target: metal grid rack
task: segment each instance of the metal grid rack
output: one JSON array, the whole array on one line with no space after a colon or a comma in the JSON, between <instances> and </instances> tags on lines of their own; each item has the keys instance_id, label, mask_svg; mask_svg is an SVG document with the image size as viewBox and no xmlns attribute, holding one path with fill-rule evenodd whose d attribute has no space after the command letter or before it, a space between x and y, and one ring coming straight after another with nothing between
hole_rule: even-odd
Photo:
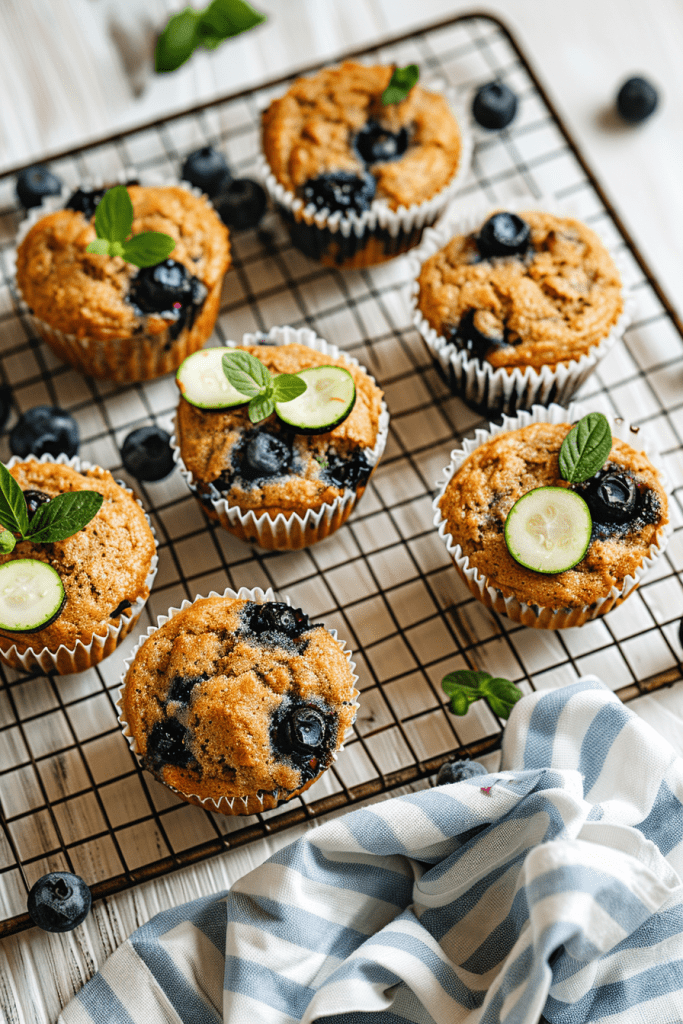
<instances>
[{"instance_id":1,"label":"metal grid rack","mask_svg":"<svg viewBox=\"0 0 683 1024\"><path fill-rule=\"evenodd\" d=\"M337 631L353 649L363 693L353 738L334 767L301 797L273 811L247 818L226 818L182 803L138 767L117 725L114 704L124 658L136 640L132 637L100 666L74 677L27 676L0 667L0 919L0 936L28 927L26 889L47 870L66 869L82 874L98 898L374 794L429 776L456 751L478 757L499 745L502 725L484 705L476 704L462 720L448 714L439 684L445 670L476 666L512 678L526 690L560 686L587 672L597 673L626 700L682 677L678 621L683 613L683 532L679 507L683 489L683 328L565 130L516 43L494 18L464 16L357 54L364 59L421 64L424 79L445 78L464 99L479 84L499 76L520 96L520 112L509 129L495 133L477 130L472 172L459 194L463 202L484 199L500 203L517 195L571 197L576 213L622 247L637 302L635 322L581 392L593 406L653 428L675 488L672 513L677 531L651 576L634 596L605 619L558 633L529 630L489 612L461 584L432 526L432 490L456 440L483 422L442 384L410 321L406 297L407 269L404 257L364 271L342 272L318 266L293 249L275 215L269 213L260 230L234 235L234 266L227 276L216 334L222 340L279 324L306 325L360 359L384 388L393 418L387 451L356 514L334 537L301 553L267 554L246 546L206 520L177 472L162 483L135 485L151 513L160 541L160 569L139 630L182 599L231 586L271 586ZM27 329L12 283L13 242L20 219L9 174L0 180L0 377L12 385L16 413L41 403L60 404L75 415L82 431L81 455L124 478L118 447L130 428L152 422L169 429L178 395L172 378L122 388L84 378L61 363ZM206 142L222 148L236 174L250 174L258 151L258 112L286 86L283 80L54 158L51 165L69 186L128 168L175 177L184 154ZM0 459L9 456L6 435L0 441Z\"/></svg>"}]
</instances>

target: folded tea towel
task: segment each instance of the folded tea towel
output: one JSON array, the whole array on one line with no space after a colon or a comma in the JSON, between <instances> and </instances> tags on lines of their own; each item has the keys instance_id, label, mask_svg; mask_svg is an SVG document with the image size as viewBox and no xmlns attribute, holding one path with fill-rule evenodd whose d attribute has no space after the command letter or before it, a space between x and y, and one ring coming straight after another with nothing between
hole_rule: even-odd
<instances>
[{"instance_id":1,"label":"folded tea towel","mask_svg":"<svg viewBox=\"0 0 683 1024\"><path fill-rule=\"evenodd\" d=\"M529 695L516 705L505 731L501 770L372 805L325 823L242 878L231 890L160 914L130 937L62 1013L62 1024L290 1024L325 1020L329 1024L536 1024L542 1014L553 1024L606 1021L610 1024L672 1024L683 1021L683 765L667 742L619 701L599 680L589 676L563 689Z\"/></svg>"}]
</instances>

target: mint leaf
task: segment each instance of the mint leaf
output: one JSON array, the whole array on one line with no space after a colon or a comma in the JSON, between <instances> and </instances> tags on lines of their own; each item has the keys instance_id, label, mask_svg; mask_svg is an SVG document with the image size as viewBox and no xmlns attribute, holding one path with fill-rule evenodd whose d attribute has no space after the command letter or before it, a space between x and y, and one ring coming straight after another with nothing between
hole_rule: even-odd
<instances>
[{"instance_id":1,"label":"mint leaf","mask_svg":"<svg viewBox=\"0 0 683 1024\"><path fill-rule=\"evenodd\" d=\"M155 265L162 262L168 258L176 246L176 241L169 235L159 232L141 232L122 244L121 254L124 260L139 267L146 267Z\"/></svg>"},{"instance_id":2,"label":"mint leaf","mask_svg":"<svg viewBox=\"0 0 683 1024\"><path fill-rule=\"evenodd\" d=\"M108 255L110 246L108 241L103 238L97 238L86 246L86 252L101 255Z\"/></svg>"},{"instance_id":3,"label":"mint leaf","mask_svg":"<svg viewBox=\"0 0 683 1024\"><path fill-rule=\"evenodd\" d=\"M295 374L290 374L284 373L275 377L272 384L274 401L285 403L296 398L307 390L307 384L302 378Z\"/></svg>"},{"instance_id":4,"label":"mint leaf","mask_svg":"<svg viewBox=\"0 0 683 1024\"><path fill-rule=\"evenodd\" d=\"M0 554L10 554L16 545L16 540L14 534L4 528L0 533Z\"/></svg>"},{"instance_id":5,"label":"mint leaf","mask_svg":"<svg viewBox=\"0 0 683 1024\"><path fill-rule=\"evenodd\" d=\"M273 379L269 371L258 359L244 351L233 351L227 354L223 355L222 362L223 371L228 380L235 389L248 397L255 397L260 394L266 389L272 388Z\"/></svg>"},{"instance_id":6,"label":"mint leaf","mask_svg":"<svg viewBox=\"0 0 683 1024\"><path fill-rule=\"evenodd\" d=\"M404 100L417 82L420 74L418 65L413 64L402 68L395 68L388 85L382 94L381 99L382 105L388 105L398 103Z\"/></svg>"},{"instance_id":7,"label":"mint leaf","mask_svg":"<svg viewBox=\"0 0 683 1024\"><path fill-rule=\"evenodd\" d=\"M24 536L28 526L28 512L23 492L19 485L4 465L0 462L0 525L12 533L18 533Z\"/></svg>"},{"instance_id":8,"label":"mint leaf","mask_svg":"<svg viewBox=\"0 0 683 1024\"><path fill-rule=\"evenodd\" d=\"M32 518L26 538L35 543L50 543L66 539L82 529L93 519L103 504L103 496L96 491L83 490L62 493L40 506Z\"/></svg>"},{"instance_id":9,"label":"mint leaf","mask_svg":"<svg viewBox=\"0 0 683 1024\"><path fill-rule=\"evenodd\" d=\"M244 0L213 0L204 11L196 11L188 7L170 19L158 39L155 51L155 69L158 73L174 71L184 63L199 45L214 49L224 40L241 33L266 20L266 17Z\"/></svg>"},{"instance_id":10,"label":"mint leaf","mask_svg":"<svg viewBox=\"0 0 683 1024\"><path fill-rule=\"evenodd\" d=\"M493 712L499 717L507 719L514 704L521 698L522 694L518 687L508 680L498 677L494 678L488 672L472 670L457 670L444 676L441 686L450 699L452 713L461 716L466 714L471 704L482 698L486 699Z\"/></svg>"},{"instance_id":11,"label":"mint leaf","mask_svg":"<svg viewBox=\"0 0 683 1024\"><path fill-rule=\"evenodd\" d=\"M274 404L272 395L264 394L253 398L249 403L248 408L248 412L251 422L255 424L262 421L272 414L274 410Z\"/></svg>"},{"instance_id":12,"label":"mint leaf","mask_svg":"<svg viewBox=\"0 0 683 1024\"><path fill-rule=\"evenodd\" d=\"M134 217L133 207L126 187L121 184L108 190L97 205L95 217L95 229L98 238L105 239L109 242L124 242L130 233Z\"/></svg>"},{"instance_id":13,"label":"mint leaf","mask_svg":"<svg viewBox=\"0 0 683 1024\"><path fill-rule=\"evenodd\" d=\"M479 688L480 692L485 698L494 713L500 718L507 719L515 703L522 697L522 693L516 685L506 679L498 677L489 679L481 684Z\"/></svg>"},{"instance_id":14,"label":"mint leaf","mask_svg":"<svg viewBox=\"0 0 683 1024\"><path fill-rule=\"evenodd\" d=\"M559 455L559 467L562 477L570 483L581 482L591 477L601 469L609 456L612 445L612 437L608 421L602 413L594 412L586 415L569 431L562 444Z\"/></svg>"}]
</instances>

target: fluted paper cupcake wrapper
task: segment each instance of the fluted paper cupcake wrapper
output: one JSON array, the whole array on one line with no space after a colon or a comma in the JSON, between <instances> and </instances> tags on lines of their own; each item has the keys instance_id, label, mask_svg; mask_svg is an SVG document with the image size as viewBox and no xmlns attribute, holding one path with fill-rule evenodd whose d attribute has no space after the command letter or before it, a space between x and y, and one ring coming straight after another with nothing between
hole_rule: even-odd
<instances>
[{"instance_id":1,"label":"fluted paper cupcake wrapper","mask_svg":"<svg viewBox=\"0 0 683 1024\"><path fill-rule=\"evenodd\" d=\"M536 405L531 411L520 411L515 418L504 416L502 425L489 424L489 430L477 429L474 439L464 439L461 449L455 449L451 454L451 461L438 485L438 492L433 502L434 524L452 559L456 569L474 596L491 609L515 621L534 628L557 629L579 626L590 620L600 617L622 602L634 591L665 548L672 530L670 521L660 528L648 554L632 574L626 577L621 587L613 586L605 596L589 605L557 609L524 602L516 596L507 596L475 567L470 565L469 558L448 532L448 523L442 514L439 504L449 482L470 454L493 437L538 422L555 424L578 421L591 410L578 403L573 403L567 408L552 403L548 408ZM622 420L608 417L612 434L644 453L657 470L667 495L671 494L671 486L653 443L637 428L631 427Z\"/></svg>"},{"instance_id":2,"label":"fluted paper cupcake wrapper","mask_svg":"<svg viewBox=\"0 0 683 1024\"><path fill-rule=\"evenodd\" d=\"M95 634L87 645L78 639L73 650L61 644L55 651L46 647L39 649L30 647L21 654L14 643L7 649L0 648L0 660L13 668L28 671L39 669L45 672L56 672L63 675L81 672L99 663L110 655L135 626L148 599L140 596L121 615L118 620L108 625L105 633ZM84 472L97 467L92 463L75 457L69 458L63 453L56 457L46 454L38 458L31 454L23 458L14 455L6 465L9 470L17 463L33 461L41 463L54 463L68 466L78 472ZM154 538L155 550L145 583L150 593L157 572L158 562L158 547L155 531L150 519L141 502L130 488L121 481L116 481L123 490L132 495L142 510ZM0 638L0 644L8 643L7 638Z\"/></svg>"},{"instance_id":3,"label":"fluted paper cupcake wrapper","mask_svg":"<svg viewBox=\"0 0 683 1024\"><path fill-rule=\"evenodd\" d=\"M151 334L145 331L123 339L101 339L86 335L82 337L59 330L38 317L29 307L16 278L15 267L11 267L19 299L29 308L26 316L33 331L49 345L58 357L85 375L122 383L150 380L177 369L181 362L205 343L212 331L219 311L223 276L208 291L206 298L191 327L184 326L176 339L171 337L172 324L160 332ZM26 218L19 226L16 245L20 244L34 224L48 214L63 207L71 191L63 188L60 195L47 197L40 206L29 210ZM214 212L210 200L198 189L186 182L148 174L143 184L148 187L178 186L204 200L208 209ZM139 177L134 170L120 172L105 182L101 180L87 180L84 184L95 189L114 184L123 184Z\"/></svg>"},{"instance_id":4,"label":"fluted paper cupcake wrapper","mask_svg":"<svg viewBox=\"0 0 683 1024\"><path fill-rule=\"evenodd\" d=\"M474 232L494 212L503 208L511 212L527 209L543 210L561 217L577 217L570 201L563 203L548 197L515 198L504 205L482 204L467 214L455 209L448 210L434 227L426 230L421 244L409 257L411 281L408 298L412 319L435 362L446 378L452 390L471 405L490 414L502 413L512 415L519 409L530 409L533 405L566 404L623 335L633 317L635 302L632 290L623 286L625 259L606 239L601 238L621 274L624 308L617 321L603 339L578 358L549 367L515 367L510 373L503 367L495 368L488 361L474 358L442 335L428 323L417 305L419 293L418 279L423 263L449 242L454 236Z\"/></svg>"},{"instance_id":5,"label":"fluted paper cupcake wrapper","mask_svg":"<svg viewBox=\"0 0 683 1024\"><path fill-rule=\"evenodd\" d=\"M285 516L282 512L273 518L266 512L257 515L253 510L244 511L238 506L229 504L226 498L212 499L208 497L200 503L208 515L217 519L225 529L246 542L256 544L267 550L297 550L311 545L331 535L348 519L362 496L367 482L362 490L346 489L344 494L330 503L325 503L318 509L309 509L303 517L295 513ZM297 329L286 327L272 327L266 338L276 345L301 343L333 359L340 357L367 372L356 359L320 338L310 328ZM382 402L377 438L374 446L363 451L372 469L371 474L383 454L388 436L389 414L386 404ZM190 489L199 501L198 484L184 463L175 433L170 440L175 460ZM257 344L261 335L245 334L241 343L227 341L226 347ZM368 377L375 383L374 379L368 372Z\"/></svg>"},{"instance_id":6,"label":"fluted paper cupcake wrapper","mask_svg":"<svg viewBox=\"0 0 683 1024\"><path fill-rule=\"evenodd\" d=\"M401 254L419 243L424 228L434 223L461 186L469 171L473 147L471 115L453 89L438 81L424 84L426 88L444 93L456 118L461 135L461 151L459 164L453 178L430 199L394 210L383 199L374 199L369 210L344 216L340 211L319 210L312 204L305 205L303 200L282 185L274 175L265 156L261 155L258 161L258 174L275 206L284 217L294 238L297 232L307 231L311 245L319 247L319 252L306 252L310 256L337 267L356 268L376 264ZM326 250L332 242L341 250L338 256L327 255Z\"/></svg>"},{"instance_id":7,"label":"fluted paper cupcake wrapper","mask_svg":"<svg viewBox=\"0 0 683 1024\"><path fill-rule=\"evenodd\" d=\"M282 797L279 790L263 791L245 796L223 797L217 800L183 792L174 787L164 783L171 790L184 800L202 807L206 810L219 812L228 815L249 815L272 809L282 803L296 796L314 784L324 773L325 769L321 774L299 789ZM139 758L138 744L123 714L123 694L128 673L137 654L149 637L172 618L205 597L198 595L192 600L184 600L179 608L174 606L164 615L158 616L156 625L150 625L124 663L124 670L117 698L118 720L131 751ZM271 587L264 591L260 588L240 588L237 592L228 587L222 594L212 591L208 594L209 598L219 597L249 601L259 604L279 601L293 606L288 596L277 598ZM350 705L354 710L354 723L356 716L360 692L357 688L358 677L355 672L355 664L351 659L351 651L346 649L346 642L339 639L336 630L330 628L329 633L339 645L348 661L353 680L352 701ZM341 744L332 754L334 762L344 747L344 742L353 731L350 727Z\"/></svg>"}]
</instances>

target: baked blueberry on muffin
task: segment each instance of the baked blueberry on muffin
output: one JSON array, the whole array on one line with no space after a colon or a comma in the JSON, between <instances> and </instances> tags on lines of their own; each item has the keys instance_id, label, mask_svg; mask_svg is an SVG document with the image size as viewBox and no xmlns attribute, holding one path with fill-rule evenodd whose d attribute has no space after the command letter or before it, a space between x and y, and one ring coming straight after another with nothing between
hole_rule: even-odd
<instances>
[{"instance_id":1,"label":"baked blueberry on muffin","mask_svg":"<svg viewBox=\"0 0 683 1024\"><path fill-rule=\"evenodd\" d=\"M535 408L531 423L527 414L524 426L497 428L456 452L434 505L437 525L458 570L474 595L496 610L528 625L550 628L579 625L610 610L636 588L647 567L663 549L669 532L668 500L662 476L645 452L635 447L636 434L630 434L632 444L612 434L605 416L590 414L571 427L572 412L551 405L550 410ZM585 453L577 471L574 467L577 437Z\"/></svg>"},{"instance_id":2,"label":"baked blueberry on muffin","mask_svg":"<svg viewBox=\"0 0 683 1024\"><path fill-rule=\"evenodd\" d=\"M461 130L444 97L415 84L419 73L416 66L400 69L346 62L339 67L326 69L310 78L297 79L284 96L273 101L263 115L262 140L267 172L266 186L288 222L294 243L311 257L332 265L361 266L383 261L415 245L425 224L432 223L447 201L449 188L466 161Z\"/></svg>"},{"instance_id":3,"label":"baked blueberry on muffin","mask_svg":"<svg viewBox=\"0 0 683 1024\"><path fill-rule=\"evenodd\" d=\"M124 382L149 379L175 369L186 356L202 346L212 332L218 311L223 277L230 263L228 232L205 198L178 186L146 187L133 184L108 190L77 189L62 208L40 218L30 228L18 247L16 275L20 292L30 308L37 333L66 361L86 374ZM97 213L114 193L127 193L132 204L129 221L106 243ZM167 237L166 250L144 249L152 235Z\"/></svg>"},{"instance_id":4,"label":"baked blueberry on muffin","mask_svg":"<svg viewBox=\"0 0 683 1024\"><path fill-rule=\"evenodd\" d=\"M145 768L185 799L230 814L250 814L276 806L306 790L332 763L356 714L354 676L342 646L322 625L312 624L304 612L281 602L237 599L229 594L199 599L177 611L142 642L126 674L119 702L124 730Z\"/></svg>"},{"instance_id":5,"label":"baked blueberry on muffin","mask_svg":"<svg viewBox=\"0 0 683 1024\"><path fill-rule=\"evenodd\" d=\"M236 535L269 548L298 548L317 541L339 527L355 507L385 446L388 418L380 389L363 369L308 331L273 329L263 344L248 344L255 339L248 335L240 348L207 349L190 357L177 373L182 395L176 414L176 443L188 483L208 514ZM296 376L308 382L307 389L288 402L276 402L272 412L255 421L249 397L234 390L224 375L222 360L237 358L242 352L252 359L266 382Z\"/></svg>"},{"instance_id":6,"label":"baked blueberry on muffin","mask_svg":"<svg viewBox=\"0 0 683 1024\"><path fill-rule=\"evenodd\" d=\"M537 210L519 212L497 211L470 231L458 231L457 218L438 226L417 255L421 260L414 295L416 322L430 350L448 375L453 388L472 404L507 413L536 402L567 401L616 339L615 327L625 328L623 291L620 275L610 254L593 230L577 220Z\"/></svg>"}]
</instances>

